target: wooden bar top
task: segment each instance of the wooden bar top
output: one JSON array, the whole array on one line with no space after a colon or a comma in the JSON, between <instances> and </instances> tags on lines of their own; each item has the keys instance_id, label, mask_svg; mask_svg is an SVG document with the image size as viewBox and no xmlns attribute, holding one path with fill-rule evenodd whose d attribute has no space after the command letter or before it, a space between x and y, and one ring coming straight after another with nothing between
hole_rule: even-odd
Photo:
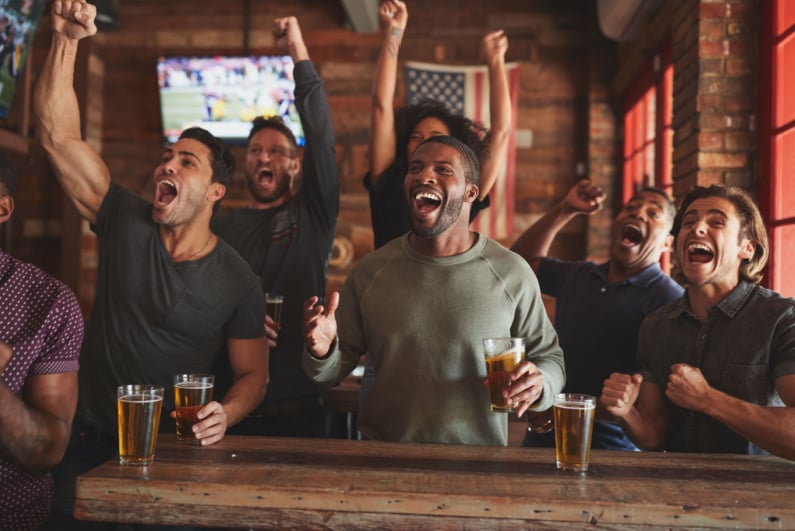
<instances>
[{"instance_id":1,"label":"wooden bar top","mask_svg":"<svg viewBox=\"0 0 795 531\"><path fill-rule=\"evenodd\" d=\"M80 519L137 523L255 528L389 528L476 529L538 526L553 529L578 529L595 526L626 530L642 526L696 529L795 529L795 463L775 457L716 454L686 454L592 451L590 470L584 475L556 470L552 449L407 444L329 439L305 439L229 436L216 445L205 447L178 445L173 434L159 436L154 463L146 467L122 466L112 460L77 478L75 515Z\"/></svg>"}]
</instances>

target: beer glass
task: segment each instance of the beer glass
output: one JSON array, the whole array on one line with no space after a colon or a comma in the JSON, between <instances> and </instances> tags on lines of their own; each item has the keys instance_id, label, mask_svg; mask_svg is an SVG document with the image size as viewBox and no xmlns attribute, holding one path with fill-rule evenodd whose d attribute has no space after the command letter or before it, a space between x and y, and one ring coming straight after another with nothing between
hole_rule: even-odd
<instances>
[{"instance_id":1,"label":"beer glass","mask_svg":"<svg viewBox=\"0 0 795 531\"><path fill-rule=\"evenodd\" d=\"M554 424L557 468L579 472L585 472L588 468L595 413L596 398L589 395L563 393L554 395Z\"/></svg>"},{"instance_id":2,"label":"beer glass","mask_svg":"<svg viewBox=\"0 0 795 531\"><path fill-rule=\"evenodd\" d=\"M176 431L177 441L181 443L201 445L201 441L195 437L192 428L198 421L197 414L200 409L212 400L214 384L214 376L203 374L176 374L174 378L174 384L176 419Z\"/></svg>"},{"instance_id":3,"label":"beer glass","mask_svg":"<svg viewBox=\"0 0 795 531\"><path fill-rule=\"evenodd\" d=\"M121 385L117 389L118 433L120 463L124 465L149 465L153 460L163 400L164 388L159 386L143 385Z\"/></svg>"},{"instance_id":4,"label":"beer glass","mask_svg":"<svg viewBox=\"0 0 795 531\"><path fill-rule=\"evenodd\" d=\"M266 315L270 316L274 323L274 327L278 330L280 329L281 318L284 299L282 295L277 295L269 293L265 293L265 309Z\"/></svg>"},{"instance_id":5,"label":"beer glass","mask_svg":"<svg viewBox=\"0 0 795 531\"><path fill-rule=\"evenodd\" d=\"M510 382L509 375L524 358L525 352L524 338L485 338L483 342L487 376L490 391L491 405L491 410L497 412L509 412L515 409L503 395L503 390L507 388Z\"/></svg>"}]
</instances>

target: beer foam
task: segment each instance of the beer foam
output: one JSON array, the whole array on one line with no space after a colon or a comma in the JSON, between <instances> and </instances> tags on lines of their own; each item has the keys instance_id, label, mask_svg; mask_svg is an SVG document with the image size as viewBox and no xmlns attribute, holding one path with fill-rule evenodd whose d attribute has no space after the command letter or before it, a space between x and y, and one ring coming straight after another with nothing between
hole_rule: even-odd
<instances>
[{"instance_id":1,"label":"beer foam","mask_svg":"<svg viewBox=\"0 0 795 531\"><path fill-rule=\"evenodd\" d=\"M576 410L586 410L595 409L595 405L590 404L586 404L574 402L565 402L563 403L555 403L554 407L563 409Z\"/></svg>"},{"instance_id":2,"label":"beer foam","mask_svg":"<svg viewBox=\"0 0 795 531\"><path fill-rule=\"evenodd\" d=\"M204 382L180 382L174 385L181 389L209 389L213 388L213 384Z\"/></svg>"},{"instance_id":3,"label":"beer foam","mask_svg":"<svg viewBox=\"0 0 795 531\"><path fill-rule=\"evenodd\" d=\"M130 403L152 403L162 401L163 397L158 396L142 395L127 395L119 398L120 401Z\"/></svg>"}]
</instances>

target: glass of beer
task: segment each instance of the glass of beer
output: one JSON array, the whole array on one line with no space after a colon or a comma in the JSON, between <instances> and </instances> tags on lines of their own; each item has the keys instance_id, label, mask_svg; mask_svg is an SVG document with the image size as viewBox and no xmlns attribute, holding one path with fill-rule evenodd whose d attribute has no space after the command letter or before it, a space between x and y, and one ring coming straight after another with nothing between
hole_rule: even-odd
<instances>
[{"instance_id":1,"label":"glass of beer","mask_svg":"<svg viewBox=\"0 0 795 531\"><path fill-rule=\"evenodd\" d=\"M198 421L197 414L200 409L212 400L214 384L214 376L203 374L176 374L174 378L174 384L176 419L176 431L177 441L181 443L201 445L201 441L195 437L192 428Z\"/></svg>"},{"instance_id":2,"label":"glass of beer","mask_svg":"<svg viewBox=\"0 0 795 531\"><path fill-rule=\"evenodd\" d=\"M278 295L269 293L265 293L265 307L266 315L270 316L274 323L274 327L278 330L280 327L284 299L282 295Z\"/></svg>"},{"instance_id":3,"label":"glass of beer","mask_svg":"<svg viewBox=\"0 0 795 531\"><path fill-rule=\"evenodd\" d=\"M153 461L160 418L162 408L164 388L159 386L143 385L122 385L117 388L118 431L120 464L125 465L148 465Z\"/></svg>"},{"instance_id":4,"label":"glass of beer","mask_svg":"<svg viewBox=\"0 0 795 531\"><path fill-rule=\"evenodd\" d=\"M490 391L491 405L491 410L497 412L509 412L516 408L503 396L503 392L509 385L509 375L524 358L525 352L524 338L485 338L483 342L487 376Z\"/></svg>"},{"instance_id":5,"label":"glass of beer","mask_svg":"<svg viewBox=\"0 0 795 531\"><path fill-rule=\"evenodd\" d=\"M596 400L594 396L579 394L562 393L554 395L554 424L557 468L584 473L588 468L595 413Z\"/></svg>"}]
</instances>

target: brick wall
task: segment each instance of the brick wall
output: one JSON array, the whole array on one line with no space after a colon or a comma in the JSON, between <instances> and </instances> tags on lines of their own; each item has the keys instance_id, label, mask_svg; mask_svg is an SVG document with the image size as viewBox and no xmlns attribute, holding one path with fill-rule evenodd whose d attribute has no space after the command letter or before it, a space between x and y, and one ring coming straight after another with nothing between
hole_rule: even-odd
<instances>
[{"instance_id":1,"label":"brick wall","mask_svg":"<svg viewBox=\"0 0 795 531\"><path fill-rule=\"evenodd\" d=\"M753 0L712 1L708 0L676 2L672 19L674 75L674 192L678 198L693 186L720 183L740 186L755 194L758 180L758 151L756 127L758 110L758 4Z\"/></svg>"},{"instance_id":2,"label":"brick wall","mask_svg":"<svg viewBox=\"0 0 795 531\"><path fill-rule=\"evenodd\" d=\"M277 53L269 29L275 16L298 15L310 54L325 82L332 108L342 191L342 205L337 236L355 252L352 263L330 270L330 288L338 287L354 262L372 248L368 202L361 180L367 165L367 144L372 76L382 36L351 32L340 3L299 0L289 3L251 2L248 21L244 19L243 3L196 2L192 0L140 0L120 3L118 31L100 34L80 47L89 49L79 90L84 112L84 130L101 152L115 180L146 197L152 197L151 175L163 147L155 66L158 55L243 54L245 27L250 28L248 39L251 54ZM578 170L610 184L615 174L613 147L617 142L611 95L605 86L614 72L614 45L599 34L593 4L584 5L580 0L545 2L502 0L492 2L411 0L409 24L400 59L477 65L480 39L488 29L503 28L511 39L507 60L520 62L520 91L517 121L526 143L517 148L516 231L506 244L565 194L578 178ZM27 163L38 168L36 178L26 180L25 187L53 194L45 225L59 228L49 241L17 235L17 248L56 249L51 256L29 254L30 261L39 262L77 288L85 308L92 301L96 259L93 237L64 202L40 152L33 149ZM590 244L587 222L567 227L552 252L570 259L603 252L604 228L595 223ZM36 38L33 72L39 72L49 41L50 16L43 16ZM244 148L233 148L239 168L230 197L234 201L246 197L242 171ZM31 197L22 201L16 217L22 225L42 199L29 191ZM584 57L598 67L584 67ZM402 104L402 78L397 100ZM589 132L598 134L589 142Z\"/></svg>"}]
</instances>

